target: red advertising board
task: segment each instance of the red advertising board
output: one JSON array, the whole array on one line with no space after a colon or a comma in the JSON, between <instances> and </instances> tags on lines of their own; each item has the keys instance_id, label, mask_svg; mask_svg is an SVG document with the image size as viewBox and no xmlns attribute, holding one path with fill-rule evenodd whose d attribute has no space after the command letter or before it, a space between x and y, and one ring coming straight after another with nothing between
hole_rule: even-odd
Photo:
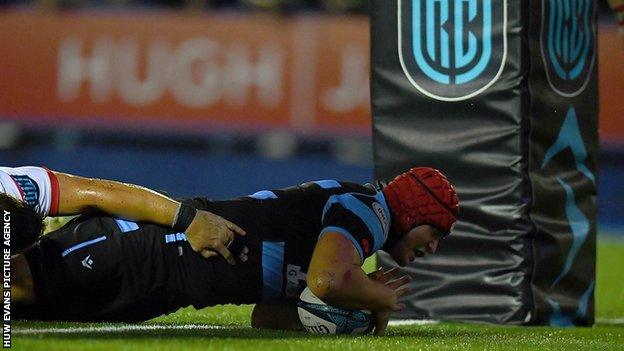
<instances>
[{"instance_id":1,"label":"red advertising board","mask_svg":"<svg viewBox=\"0 0 624 351\"><path fill-rule=\"evenodd\" d=\"M252 131L277 128L317 134L332 133L369 134L371 126L369 88L369 29L367 17L316 16L282 17L224 13L196 15L178 12L90 12L46 14L5 10L0 15L0 118L47 125L63 123L113 128L165 129L176 131L219 131L225 129ZM600 71L601 139L608 143L624 143L624 66L624 47L614 28L607 27L600 30Z\"/></svg>"},{"instance_id":2,"label":"red advertising board","mask_svg":"<svg viewBox=\"0 0 624 351\"><path fill-rule=\"evenodd\" d=\"M0 16L0 43L3 53L0 57L0 115L25 122L97 124L106 127L126 127L206 130L224 128L241 130L271 128L283 128L306 132L322 132L327 131L369 133L370 126L368 68L368 30L366 17L332 18L320 17L286 18L239 15L192 15L173 12L160 12L145 14L96 13L50 14L3 12Z\"/></svg>"}]
</instances>

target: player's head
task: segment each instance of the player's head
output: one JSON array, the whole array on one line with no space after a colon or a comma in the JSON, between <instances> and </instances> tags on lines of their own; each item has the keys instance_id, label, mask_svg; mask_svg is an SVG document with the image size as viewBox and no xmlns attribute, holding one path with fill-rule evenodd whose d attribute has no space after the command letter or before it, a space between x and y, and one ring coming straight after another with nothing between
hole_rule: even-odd
<instances>
[{"instance_id":1,"label":"player's head","mask_svg":"<svg viewBox=\"0 0 624 351\"><path fill-rule=\"evenodd\" d=\"M0 210L4 219L5 211L9 211L11 231L11 250L15 253L21 251L34 243L37 238L41 235L45 226L43 221L43 217L38 214L35 210L26 203L4 193L0 193Z\"/></svg>"},{"instance_id":2,"label":"player's head","mask_svg":"<svg viewBox=\"0 0 624 351\"><path fill-rule=\"evenodd\" d=\"M392 222L391 232L384 248L400 265L406 259L410 261L417 256L422 256L426 252L435 252L439 240L450 233L451 229L457 218L459 207L458 197L453 186L441 172L435 169L426 167L416 167L399 175L385 186L382 191L391 212ZM409 253L413 254L411 259Z\"/></svg>"}]
</instances>

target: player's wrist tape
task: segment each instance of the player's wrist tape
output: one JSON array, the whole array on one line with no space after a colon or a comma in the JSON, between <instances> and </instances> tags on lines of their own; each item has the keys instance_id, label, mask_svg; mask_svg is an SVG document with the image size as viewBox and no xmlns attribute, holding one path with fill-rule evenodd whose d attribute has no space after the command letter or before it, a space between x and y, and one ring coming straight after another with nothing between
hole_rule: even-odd
<instances>
[{"instance_id":1,"label":"player's wrist tape","mask_svg":"<svg viewBox=\"0 0 624 351\"><path fill-rule=\"evenodd\" d=\"M180 232L185 232L188 228L194 219L197 213L197 209L185 203L181 203L180 207L179 207L175 217L173 226L172 227L175 231Z\"/></svg>"}]
</instances>

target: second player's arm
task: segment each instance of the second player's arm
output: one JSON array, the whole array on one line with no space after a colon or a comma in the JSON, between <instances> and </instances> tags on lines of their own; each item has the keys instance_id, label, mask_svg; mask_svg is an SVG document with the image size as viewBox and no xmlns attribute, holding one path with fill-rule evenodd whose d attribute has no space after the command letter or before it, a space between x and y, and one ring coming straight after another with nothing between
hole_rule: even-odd
<instances>
[{"instance_id":1,"label":"second player's arm","mask_svg":"<svg viewBox=\"0 0 624 351\"><path fill-rule=\"evenodd\" d=\"M69 215L85 213L94 210L98 210L117 217L135 221L143 221L171 227L176 219L181 204L175 200L143 187L114 181L81 177L57 172L53 172L58 181L59 195L59 201L57 215ZM225 245L231 241L236 234L245 234L242 229L221 217L205 211L199 211L186 230L188 240L194 250L199 252L205 257L210 257L216 255L215 250L224 256L231 264L235 261Z\"/></svg>"},{"instance_id":2,"label":"second player's arm","mask_svg":"<svg viewBox=\"0 0 624 351\"><path fill-rule=\"evenodd\" d=\"M176 201L149 189L139 186L114 181L91 178L86 178L57 172L53 172L58 181L59 189L59 202L57 215L71 215L85 213L96 210L115 216L135 221L146 221L165 226L172 226L175 216L180 204Z\"/></svg>"}]
</instances>

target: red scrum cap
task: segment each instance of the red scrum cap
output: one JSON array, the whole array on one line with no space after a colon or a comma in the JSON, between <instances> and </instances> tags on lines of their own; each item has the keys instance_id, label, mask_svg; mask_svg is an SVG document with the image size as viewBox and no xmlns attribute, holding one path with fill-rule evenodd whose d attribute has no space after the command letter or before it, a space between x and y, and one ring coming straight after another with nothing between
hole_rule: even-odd
<instances>
[{"instance_id":1,"label":"red scrum cap","mask_svg":"<svg viewBox=\"0 0 624 351\"><path fill-rule=\"evenodd\" d=\"M441 231L444 235L448 234L458 214L459 206L458 197L453 186L441 172L435 169L427 167L416 167L399 175L386 186L382 190L391 212L394 229L400 234L404 234L418 225L429 224Z\"/></svg>"}]
</instances>

